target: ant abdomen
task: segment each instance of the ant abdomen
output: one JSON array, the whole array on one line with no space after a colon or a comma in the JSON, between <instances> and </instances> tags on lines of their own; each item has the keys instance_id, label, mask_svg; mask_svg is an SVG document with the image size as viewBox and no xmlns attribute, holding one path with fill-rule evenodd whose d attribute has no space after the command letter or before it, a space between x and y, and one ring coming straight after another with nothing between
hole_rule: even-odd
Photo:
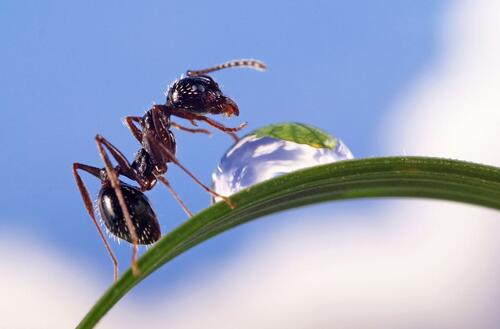
<instances>
[{"instance_id":1,"label":"ant abdomen","mask_svg":"<svg viewBox=\"0 0 500 329\"><path fill-rule=\"evenodd\" d=\"M134 228L138 238L138 243L142 245L148 245L157 241L161 236L160 226L156 215L147 197L136 187L120 182L123 196L127 205ZM114 190L111 186L104 186L100 191L97 201L102 220L107 228L114 236L132 243L132 239L124 218L119 202Z\"/></svg>"}]
</instances>

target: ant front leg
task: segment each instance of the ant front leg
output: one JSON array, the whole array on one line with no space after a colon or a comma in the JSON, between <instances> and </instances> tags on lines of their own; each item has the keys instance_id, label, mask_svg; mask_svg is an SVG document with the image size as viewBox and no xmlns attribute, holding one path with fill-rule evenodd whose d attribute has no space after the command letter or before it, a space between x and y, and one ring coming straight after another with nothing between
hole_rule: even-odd
<instances>
[{"instance_id":1,"label":"ant front leg","mask_svg":"<svg viewBox=\"0 0 500 329\"><path fill-rule=\"evenodd\" d=\"M201 115L197 115L196 120L198 120L203 121L217 129L218 129L227 134L236 142L238 142L240 138L238 136L235 132L240 130L244 128L247 124L246 122L242 123L239 127L235 128L233 128L227 127L220 123L214 120Z\"/></svg>"},{"instance_id":2,"label":"ant front leg","mask_svg":"<svg viewBox=\"0 0 500 329\"><path fill-rule=\"evenodd\" d=\"M135 123L139 123L142 129L142 127L142 118L137 116L128 116L126 117L125 118L125 122L127 126L130 130L133 136L140 142L141 144L143 136L142 131L143 130L138 128L135 124Z\"/></svg>"},{"instance_id":3,"label":"ant front leg","mask_svg":"<svg viewBox=\"0 0 500 329\"><path fill-rule=\"evenodd\" d=\"M220 123L214 120L202 115L191 113L186 112L173 109L169 109L171 114L184 119L190 120L194 120L203 121L215 128L227 134L233 138L237 142L240 138L234 133L244 128L247 124L246 122L239 125L239 127L227 127Z\"/></svg>"},{"instance_id":4,"label":"ant front leg","mask_svg":"<svg viewBox=\"0 0 500 329\"><path fill-rule=\"evenodd\" d=\"M177 123L171 121L170 124L173 127L180 130L192 133L203 133L208 135L211 136L212 134L211 132L205 129L196 129L188 128Z\"/></svg>"},{"instance_id":5,"label":"ant front leg","mask_svg":"<svg viewBox=\"0 0 500 329\"><path fill-rule=\"evenodd\" d=\"M95 214L92 201L89 193L81 177L78 172L78 170L82 170L100 179L100 169L98 168L78 163L73 163L73 174L76 180L76 183L78 187L86 209L98 231L99 234L112 261L114 269L114 281L117 281L119 274L119 265L117 259L112 250L97 220Z\"/></svg>"},{"instance_id":6,"label":"ant front leg","mask_svg":"<svg viewBox=\"0 0 500 329\"><path fill-rule=\"evenodd\" d=\"M138 243L138 236L132 221L131 216L121 189L121 185L116 172L103 146L107 148L120 165L125 164L129 164L125 157L110 143L103 137L97 134L96 138L99 153L105 165L105 168L110 181L116 195L125 220L126 225L129 231L133 246L132 259L132 271L135 276L139 275L140 273L137 263Z\"/></svg>"},{"instance_id":7,"label":"ant front leg","mask_svg":"<svg viewBox=\"0 0 500 329\"><path fill-rule=\"evenodd\" d=\"M125 122L127 126L130 130L134 137L141 143L143 136L142 130L136 126L136 123L140 124L142 129L142 118L137 116L125 116ZM196 129L188 128L177 123L171 121L170 124L173 127L180 130L192 133L202 133L211 136L212 134L211 132L205 129ZM195 121L191 119L191 124L196 125Z\"/></svg>"}]
</instances>

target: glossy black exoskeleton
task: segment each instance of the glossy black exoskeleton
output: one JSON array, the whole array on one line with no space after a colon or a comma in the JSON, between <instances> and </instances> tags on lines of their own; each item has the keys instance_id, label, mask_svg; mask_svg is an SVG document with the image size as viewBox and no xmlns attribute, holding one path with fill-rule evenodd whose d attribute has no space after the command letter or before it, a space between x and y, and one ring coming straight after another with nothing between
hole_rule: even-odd
<instances>
[{"instance_id":1,"label":"glossy black exoskeleton","mask_svg":"<svg viewBox=\"0 0 500 329\"><path fill-rule=\"evenodd\" d=\"M183 78L173 83L168 92L167 97L167 106L192 113L199 114L225 114L228 116L234 115L239 116L239 110L237 104L229 98L223 95L217 83L210 76L193 76Z\"/></svg>"},{"instance_id":2,"label":"glossy black exoskeleton","mask_svg":"<svg viewBox=\"0 0 500 329\"><path fill-rule=\"evenodd\" d=\"M157 241L161 236L159 224L155 213L147 197L137 188L128 184L121 182L121 190L129 211L138 239L138 244L151 244ZM112 186L101 188L97 201L98 208L102 219L105 225L112 234L118 238L125 240L131 243L133 242L129 231L126 225L123 225L123 213L116 195Z\"/></svg>"},{"instance_id":3,"label":"glossy black exoskeleton","mask_svg":"<svg viewBox=\"0 0 500 329\"><path fill-rule=\"evenodd\" d=\"M207 73L231 67L250 67L255 69L264 70L266 66L261 62L254 60L235 60L203 70L187 71L186 76L176 81L168 88L166 104L153 106L142 116L127 116L125 121L132 134L141 145L132 163L112 144L99 134L95 137L100 155L104 163L104 168L99 168L79 163L73 163L73 173L85 206L99 233L114 264L115 281L118 276L118 263L99 225L95 215L91 197L80 176L78 170L84 171L100 179L101 187L97 201L97 206L103 222L108 231L116 237L132 243L133 247L132 260L132 269L136 275L139 271L136 264L137 248L139 244L149 245L155 242L161 237L160 228L157 217L149 201L143 192L151 190L159 180L166 186L188 215L193 216L165 177L170 162L176 164L206 191L222 199L233 209L234 205L229 198L219 195L196 178L176 157L176 140L171 128L194 133L210 134L209 130L185 127L171 120L172 116L188 120L195 127L200 120L238 140L236 133L247 124L243 124L235 128L230 128L205 116L222 114L228 116L239 115L239 109L235 102L223 94L216 82ZM119 179L120 175L137 183L137 187L125 183ZM114 167L108 154L118 163Z\"/></svg>"}]
</instances>

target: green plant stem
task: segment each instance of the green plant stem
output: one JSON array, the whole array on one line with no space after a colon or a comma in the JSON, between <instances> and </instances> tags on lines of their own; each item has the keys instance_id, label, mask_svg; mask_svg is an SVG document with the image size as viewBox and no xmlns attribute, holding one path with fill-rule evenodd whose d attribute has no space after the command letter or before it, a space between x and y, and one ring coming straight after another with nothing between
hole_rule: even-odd
<instances>
[{"instance_id":1,"label":"green plant stem","mask_svg":"<svg viewBox=\"0 0 500 329\"><path fill-rule=\"evenodd\" d=\"M91 328L133 287L157 269L178 255L209 238L250 220L283 210L310 204L332 200L374 197L420 197L450 200L493 208L500 209L500 169L488 166L460 161L437 158L413 157L385 157L344 161L302 170L276 178L254 186L231 197L238 207L231 211L226 204L220 202L202 211L164 237L139 259L140 276L134 277L129 269L102 296L79 324L78 328Z\"/></svg>"}]
</instances>

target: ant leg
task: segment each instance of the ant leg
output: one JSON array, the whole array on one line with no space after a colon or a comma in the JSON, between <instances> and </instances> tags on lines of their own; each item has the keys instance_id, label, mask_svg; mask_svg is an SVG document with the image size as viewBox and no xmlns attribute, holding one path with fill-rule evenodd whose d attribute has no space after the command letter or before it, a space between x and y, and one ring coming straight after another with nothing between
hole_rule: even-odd
<instances>
[{"instance_id":1,"label":"ant leg","mask_svg":"<svg viewBox=\"0 0 500 329\"><path fill-rule=\"evenodd\" d=\"M230 128L232 127L227 127L220 123L216 121L205 116L191 113L187 113L173 109L169 109L171 114L184 119L192 121L193 120L203 121L215 128L231 136L235 141L239 140L238 136L234 133L244 128L248 123L243 123L238 127Z\"/></svg>"},{"instance_id":2,"label":"ant leg","mask_svg":"<svg viewBox=\"0 0 500 329\"><path fill-rule=\"evenodd\" d=\"M142 132L134 123L138 123L142 125L142 118L135 116L125 116L125 122L128 127L135 138L141 143L143 135ZM202 133L206 134L210 136L211 132L205 129L193 129L185 127L179 124L174 122L170 122L171 126L180 130L192 133ZM196 126L195 120L191 120L191 125Z\"/></svg>"},{"instance_id":3,"label":"ant leg","mask_svg":"<svg viewBox=\"0 0 500 329\"><path fill-rule=\"evenodd\" d=\"M193 214L187 207L183 201L182 201L177 193L170 184L170 182L163 176L160 175L156 176L167 188L173 196L183 209L184 211L188 216L188 217L192 217L194 215Z\"/></svg>"},{"instance_id":4,"label":"ant leg","mask_svg":"<svg viewBox=\"0 0 500 329\"><path fill-rule=\"evenodd\" d=\"M139 275L140 273L137 263L138 241L138 237L123 195L121 189L121 185L114 168L103 146L104 144L108 149L119 164L125 157L110 143L98 134L95 139L98 147L99 153L105 165L105 168L120 205L120 207L124 216L125 222L130 234L133 246L132 257L132 271L135 276ZM119 156L115 158L115 153Z\"/></svg>"},{"instance_id":5,"label":"ant leg","mask_svg":"<svg viewBox=\"0 0 500 329\"><path fill-rule=\"evenodd\" d=\"M186 168L175 156L170 150L160 143L156 145L159 146L161 150L161 152L165 154L172 162L178 166L200 186L206 191L214 196L221 198L231 209L235 209L235 205L230 198L222 195L211 189L203 183Z\"/></svg>"},{"instance_id":6,"label":"ant leg","mask_svg":"<svg viewBox=\"0 0 500 329\"><path fill-rule=\"evenodd\" d=\"M103 137L99 135L96 136L96 141L103 144L109 151L114 159L117 161L119 168L121 174L131 179L136 181L142 188L144 185L141 179L136 174L134 170L131 166L125 155L119 151L116 147Z\"/></svg>"},{"instance_id":7,"label":"ant leg","mask_svg":"<svg viewBox=\"0 0 500 329\"><path fill-rule=\"evenodd\" d=\"M265 71L267 67L264 63L258 60L252 59L241 59L239 60L234 60L230 61L211 67L205 69L197 70L188 70L186 73L187 76L192 76L203 75L212 72L228 68L235 67L246 67L261 71Z\"/></svg>"},{"instance_id":8,"label":"ant leg","mask_svg":"<svg viewBox=\"0 0 500 329\"><path fill-rule=\"evenodd\" d=\"M228 132L227 134L232 138L233 138L234 142L237 143L240 139L237 134L236 134L232 132Z\"/></svg>"},{"instance_id":9,"label":"ant leg","mask_svg":"<svg viewBox=\"0 0 500 329\"><path fill-rule=\"evenodd\" d=\"M119 274L119 267L117 259L114 254L97 220L95 215L92 201L89 193L82 179L77 170L82 170L95 176L99 178L100 177L99 173L100 169L86 165L78 163L73 163L73 174L76 180L77 185L84 203L85 207L98 231L99 234L112 261L114 269L114 281L117 281Z\"/></svg>"},{"instance_id":10,"label":"ant leg","mask_svg":"<svg viewBox=\"0 0 500 329\"><path fill-rule=\"evenodd\" d=\"M226 133L231 132L231 133L239 131L248 125L246 122L240 124L239 127L227 127L220 123L214 120L209 118L202 115L199 115L193 114L193 119L206 122L206 123L219 130Z\"/></svg>"},{"instance_id":11,"label":"ant leg","mask_svg":"<svg viewBox=\"0 0 500 329\"><path fill-rule=\"evenodd\" d=\"M196 129L188 128L177 123L171 121L170 123L172 127L176 128L180 130L192 133L203 133L208 135L211 136L212 134L211 132L205 129Z\"/></svg>"},{"instance_id":12,"label":"ant leg","mask_svg":"<svg viewBox=\"0 0 500 329\"><path fill-rule=\"evenodd\" d=\"M235 128L231 128L227 127L220 123L212 119L199 115L197 119L201 121L205 121L208 124L224 132L230 136L235 142L239 142L239 138L236 134L235 131L239 131L247 125L247 123L241 123L239 127Z\"/></svg>"},{"instance_id":13,"label":"ant leg","mask_svg":"<svg viewBox=\"0 0 500 329\"><path fill-rule=\"evenodd\" d=\"M142 136L143 138L142 130L137 127L133 122L138 123L142 125L142 118L137 116L128 116L126 117L125 118L125 122L134 137L140 142L142 142Z\"/></svg>"}]
</instances>

